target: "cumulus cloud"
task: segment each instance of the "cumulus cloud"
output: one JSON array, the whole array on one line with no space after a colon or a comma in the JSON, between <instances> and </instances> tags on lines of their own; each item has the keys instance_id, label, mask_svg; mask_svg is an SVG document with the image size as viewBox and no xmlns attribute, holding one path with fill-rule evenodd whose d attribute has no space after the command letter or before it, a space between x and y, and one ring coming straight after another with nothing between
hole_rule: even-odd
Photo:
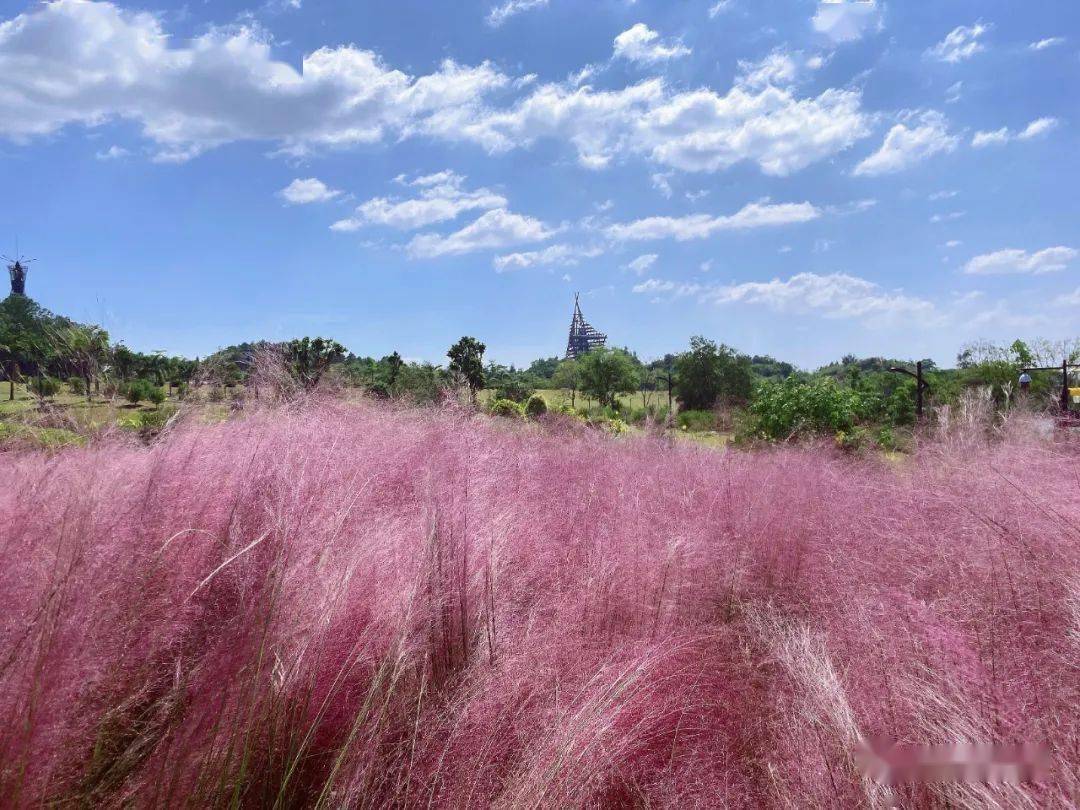
<instances>
[{"instance_id":1,"label":"cumulus cloud","mask_svg":"<svg viewBox=\"0 0 1080 810\"><path fill-rule=\"evenodd\" d=\"M664 43L657 32L642 23L638 23L614 38L614 57L626 59L630 61L652 64L690 55L691 50L678 41Z\"/></svg>"},{"instance_id":2,"label":"cumulus cloud","mask_svg":"<svg viewBox=\"0 0 1080 810\"><path fill-rule=\"evenodd\" d=\"M1023 274L1042 274L1064 270L1080 253L1071 247L1057 246L1048 248L1032 253L1019 249L1005 249L972 258L964 267L964 273L976 275Z\"/></svg>"},{"instance_id":3,"label":"cumulus cloud","mask_svg":"<svg viewBox=\"0 0 1080 810\"><path fill-rule=\"evenodd\" d=\"M117 145L111 145L108 149L100 151L95 154L95 158L102 161L117 160L127 156L131 153L126 149Z\"/></svg>"},{"instance_id":4,"label":"cumulus cloud","mask_svg":"<svg viewBox=\"0 0 1080 810\"><path fill-rule=\"evenodd\" d=\"M508 202L505 197L486 188L471 191L463 188L465 178L453 172L447 171L415 178L408 184L421 189L417 197L408 199L377 197L365 201L357 208L354 216L334 223L330 228L340 231L352 231L368 225L387 226L403 230L411 230L454 219L466 211L506 208Z\"/></svg>"},{"instance_id":5,"label":"cumulus cloud","mask_svg":"<svg viewBox=\"0 0 1080 810\"><path fill-rule=\"evenodd\" d=\"M883 27L883 15L881 6L874 0L821 0L811 22L814 30L824 35L836 44L861 39L866 33L880 31Z\"/></svg>"},{"instance_id":6,"label":"cumulus cloud","mask_svg":"<svg viewBox=\"0 0 1080 810\"><path fill-rule=\"evenodd\" d=\"M1003 145L1014 140L1019 140L1023 141L1032 139L1048 133L1058 125L1057 119L1052 117L1043 117L1030 122L1022 131L1014 133L1006 127L991 131L982 131L976 132L972 139L972 146L976 148L984 148L990 146Z\"/></svg>"},{"instance_id":7,"label":"cumulus cloud","mask_svg":"<svg viewBox=\"0 0 1080 810\"><path fill-rule=\"evenodd\" d=\"M1039 51L1060 45L1065 43L1066 39L1064 37L1056 36L1035 41L1029 44L1029 49L1035 51Z\"/></svg>"},{"instance_id":8,"label":"cumulus cloud","mask_svg":"<svg viewBox=\"0 0 1080 810\"><path fill-rule=\"evenodd\" d=\"M418 136L476 144L492 154L526 147L543 138L569 142L583 166L600 169L616 159L639 155L666 168L715 173L743 161L755 162L767 175L784 176L844 150L870 134L870 119L862 110L859 90L833 89L802 99L790 87L735 87L723 94L709 88L677 92L658 77L605 92L561 82L529 86L523 97L506 98L526 88L488 63L468 67L448 60L428 75L412 76L387 66L376 53L350 45L316 50L303 58L300 68L274 59L268 38L253 27L218 28L187 42L171 39L156 16L124 10L110 3L57 0L0 24L0 135L22 141L75 123L92 127L117 118L136 122L156 147L157 160L185 160L215 146L240 141L269 141L281 155L303 156L311 151Z\"/></svg>"},{"instance_id":9,"label":"cumulus cloud","mask_svg":"<svg viewBox=\"0 0 1080 810\"><path fill-rule=\"evenodd\" d=\"M1080 306L1080 287L1077 287L1074 291L1057 296L1054 301L1055 305L1060 306Z\"/></svg>"},{"instance_id":10,"label":"cumulus cloud","mask_svg":"<svg viewBox=\"0 0 1080 810\"><path fill-rule=\"evenodd\" d=\"M457 255L484 250L499 250L516 245L547 240L557 232L540 220L508 211L504 208L497 208L486 212L471 224L448 235L429 233L416 235L407 245L407 254L413 258L432 258L449 255Z\"/></svg>"},{"instance_id":11,"label":"cumulus cloud","mask_svg":"<svg viewBox=\"0 0 1080 810\"><path fill-rule=\"evenodd\" d=\"M276 193L289 204L298 205L315 203L328 201L340 195L341 191L330 188L318 178L296 179Z\"/></svg>"},{"instance_id":12,"label":"cumulus cloud","mask_svg":"<svg viewBox=\"0 0 1080 810\"><path fill-rule=\"evenodd\" d=\"M642 254L625 265L624 268L638 275L642 275L652 267L659 257L657 254Z\"/></svg>"},{"instance_id":13,"label":"cumulus cloud","mask_svg":"<svg viewBox=\"0 0 1080 810\"><path fill-rule=\"evenodd\" d=\"M155 15L121 9L113 3L55 0L0 24L0 133L18 141L53 132L69 124L98 125L116 117L137 122L147 137L158 144L158 160L184 160L215 146L240 140L277 141L287 153L301 154L313 145L344 145L379 141L386 133L434 132L477 110L484 95L507 84L508 79L488 64L468 68L446 60L435 73L415 78L385 66L375 53L350 46L320 49L304 57L300 70L272 58L270 41L256 28L248 26L212 30L176 48Z\"/></svg>"},{"instance_id":14,"label":"cumulus cloud","mask_svg":"<svg viewBox=\"0 0 1080 810\"><path fill-rule=\"evenodd\" d=\"M750 88L760 88L768 85L783 86L795 83L806 71L820 69L826 61L822 56L806 56L802 51L787 51L779 47L759 61L739 60L736 84Z\"/></svg>"},{"instance_id":15,"label":"cumulus cloud","mask_svg":"<svg viewBox=\"0 0 1080 810\"><path fill-rule=\"evenodd\" d=\"M505 0L507 1L492 8L486 18L487 23L494 27L498 27L511 17L523 12L533 9L546 6L550 0Z\"/></svg>"},{"instance_id":16,"label":"cumulus cloud","mask_svg":"<svg viewBox=\"0 0 1080 810\"><path fill-rule=\"evenodd\" d=\"M927 54L944 62L955 63L966 60L978 53L985 50L985 45L980 41L984 34L989 31L990 27L980 22L972 26L959 26L954 29L940 42L928 49Z\"/></svg>"},{"instance_id":17,"label":"cumulus cloud","mask_svg":"<svg viewBox=\"0 0 1080 810\"><path fill-rule=\"evenodd\" d=\"M920 118L909 126L905 124L896 124L888 132L880 149L859 163L852 173L857 176L874 176L899 172L936 154L954 151L960 140L948 132L946 119L939 113L931 111L922 114Z\"/></svg>"},{"instance_id":18,"label":"cumulus cloud","mask_svg":"<svg viewBox=\"0 0 1080 810\"><path fill-rule=\"evenodd\" d=\"M594 258L603 254L602 248L592 246L588 247L565 244L556 244L540 250L519 252L497 256L493 260L493 264L497 272L502 273L507 271L532 267L551 266L573 266L579 264L581 259Z\"/></svg>"},{"instance_id":19,"label":"cumulus cloud","mask_svg":"<svg viewBox=\"0 0 1080 810\"><path fill-rule=\"evenodd\" d=\"M706 285L650 279L633 287L635 293L669 294L673 297L696 295L700 301L719 305L734 304L762 305L776 312L800 314L810 313L837 319L860 318L871 324L901 316L935 320L941 317L932 302L897 291L889 291L866 279L843 273L819 274L804 271L785 280L776 278L766 282L748 282L724 285Z\"/></svg>"},{"instance_id":20,"label":"cumulus cloud","mask_svg":"<svg viewBox=\"0 0 1080 810\"><path fill-rule=\"evenodd\" d=\"M607 235L615 241L637 241L673 238L679 241L707 238L721 231L750 229L803 223L819 218L822 212L809 202L776 204L758 202L748 204L733 215L725 216L714 216L700 214L677 217L658 216L645 218L630 222L611 225L606 228Z\"/></svg>"}]
</instances>

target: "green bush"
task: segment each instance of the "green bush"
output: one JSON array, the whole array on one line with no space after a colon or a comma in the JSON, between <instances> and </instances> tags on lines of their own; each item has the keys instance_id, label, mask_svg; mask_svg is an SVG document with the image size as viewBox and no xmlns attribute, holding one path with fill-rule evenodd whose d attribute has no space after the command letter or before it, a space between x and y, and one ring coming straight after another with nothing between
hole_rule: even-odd
<instances>
[{"instance_id":1,"label":"green bush","mask_svg":"<svg viewBox=\"0 0 1080 810\"><path fill-rule=\"evenodd\" d=\"M540 394L533 394L526 402L524 408L525 415L531 418L537 417L547 413L548 407L545 399Z\"/></svg>"},{"instance_id":2,"label":"green bush","mask_svg":"<svg viewBox=\"0 0 1080 810\"><path fill-rule=\"evenodd\" d=\"M611 434L616 436L623 435L628 429L627 423L618 418L613 418L608 420L607 421L605 427Z\"/></svg>"},{"instance_id":3,"label":"green bush","mask_svg":"<svg viewBox=\"0 0 1080 810\"><path fill-rule=\"evenodd\" d=\"M33 377L30 384L30 390L36 395L43 398L54 396L60 391L61 384L59 380L48 376Z\"/></svg>"},{"instance_id":4,"label":"green bush","mask_svg":"<svg viewBox=\"0 0 1080 810\"><path fill-rule=\"evenodd\" d=\"M753 403L749 406L747 427L754 437L775 440L782 440L803 435L848 433L861 421L880 410L881 400L876 395L841 386L832 379L815 378L804 382L789 378L782 381L763 380L758 384Z\"/></svg>"},{"instance_id":5,"label":"green bush","mask_svg":"<svg viewBox=\"0 0 1080 810\"><path fill-rule=\"evenodd\" d=\"M883 427L878 431L877 438L877 444L882 450L889 451L895 451L898 447L895 435L890 427Z\"/></svg>"},{"instance_id":6,"label":"green bush","mask_svg":"<svg viewBox=\"0 0 1080 810\"><path fill-rule=\"evenodd\" d=\"M86 384L84 379L80 377L74 376L67 380L68 387L72 394L81 396L86 394Z\"/></svg>"},{"instance_id":7,"label":"green bush","mask_svg":"<svg viewBox=\"0 0 1080 810\"><path fill-rule=\"evenodd\" d=\"M845 452L852 453L856 453L862 451L866 444L868 436L866 429L859 427L854 427L849 430L842 430L837 432L834 437L837 447Z\"/></svg>"},{"instance_id":8,"label":"green bush","mask_svg":"<svg viewBox=\"0 0 1080 810\"><path fill-rule=\"evenodd\" d=\"M643 408L635 407L631 409L628 420L632 424L639 424L645 421L648 412Z\"/></svg>"},{"instance_id":9,"label":"green bush","mask_svg":"<svg viewBox=\"0 0 1080 810\"><path fill-rule=\"evenodd\" d=\"M129 383L125 389L124 394L126 399L132 404L137 404L141 401L153 401L153 390L161 391L148 380L142 379L138 379Z\"/></svg>"},{"instance_id":10,"label":"green bush","mask_svg":"<svg viewBox=\"0 0 1080 810\"><path fill-rule=\"evenodd\" d=\"M490 413L495 416L499 416L517 419L523 419L525 415L523 407L518 403L508 399L497 399L490 405Z\"/></svg>"},{"instance_id":11,"label":"green bush","mask_svg":"<svg viewBox=\"0 0 1080 810\"><path fill-rule=\"evenodd\" d=\"M701 432L714 430L716 426L716 422L714 414L710 411L702 410L685 410L679 412L677 416L677 423L680 429L696 432Z\"/></svg>"},{"instance_id":12,"label":"green bush","mask_svg":"<svg viewBox=\"0 0 1080 810\"><path fill-rule=\"evenodd\" d=\"M166 393L160 386L151 386L147 392L147 399L155 405L160 405L166 401Z\"/></svg>"}]
</instances>

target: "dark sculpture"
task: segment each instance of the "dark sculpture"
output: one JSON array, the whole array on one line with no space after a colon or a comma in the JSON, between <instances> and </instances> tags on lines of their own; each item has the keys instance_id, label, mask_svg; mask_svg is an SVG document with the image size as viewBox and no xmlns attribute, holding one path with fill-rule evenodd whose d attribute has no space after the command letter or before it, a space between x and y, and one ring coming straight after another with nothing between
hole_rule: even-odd
<instances>
[{"instance_id":1,"label":"dark sculpture","mask_svg":"<svg viewBox=\"0 0 1080 810\"><path fill-rule=\"evenodd\" d=\"M28 269L27 264L23 264L19 259L15 259L8 267L11 285L11 294L16 295L25 296L25 286ZM13 260L5 258L9 262Z\"/></svg>"}]
</instances>

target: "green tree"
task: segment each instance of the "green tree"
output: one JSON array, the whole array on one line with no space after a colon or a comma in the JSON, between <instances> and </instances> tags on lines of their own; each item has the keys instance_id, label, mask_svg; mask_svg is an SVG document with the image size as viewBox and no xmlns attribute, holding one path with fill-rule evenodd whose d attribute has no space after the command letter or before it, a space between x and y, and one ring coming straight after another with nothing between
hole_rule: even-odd
<instances>
[{"instance_id":1,"label":"green tree","mask_svg":"<svg viewBox=\"0 0 1080 810\"><path fill-rule=\"evenodd\" d=\"M581 390L597 399L603 405L616 408L618 394L633 393L638 387L638 372L633 360L624 350L599 347L585 354L577 361L580 368Z\"/></svg>"},{"instance_id":2,"label":"green tree","mask_svg":"<svg viewBox=\"0 0 1080 810\"><path fill-rule=\"evenodd\" d=\"M346 349L338 342L320 337L313 338L306 337L285 343L285 353L293 373L307 390L315 389L328 368L333 364L344 360Z\"/></svg>"},{"instance_id":3,"label":"green tree","mask_svg":"<svg viewBox=\"0 0 1080 810\"><path fill-rule=\"evenodd\" d=\"M576 407L576 394L580 387L581 381L580 367L575 359L567 359L558 364L551 378L551 384L557 388L570 390L572 397L572 407Z\"/></svg>"},{"instance_id":4,"label":"green tree","mask_svg":"<svg viewBox=\"0 0 1080 810\"><path fill-rule=\"evenodd\" d=\"M750 397L753 381L751 363L748 357L737 355L733 349L716 343L701 336L691 337L689 351L678 356L675 363L677 379L675 386L676 394L683 408L697 410L710 410L721 397L728 402L745 403Z\"/></svg>"},{"instance_id":5,"label":"green tree","mask_svg":"<svg viewBox=\"0 0 1080 810\"><path fill-rule=\"evenodd\" d=\"M474 398L477 391L484 387L485 380L483 362L483 357L486 347L483 343L472 337L464 336L448 350L447 356L450 360L449 371L461 375L465 380Z\"/></svg>"},{"instance_id":6,"label":"green tree","mask_svg":"<svg viewBox=\"0 0 1080 810\"><path fill-rule=\"evenodd\" d=\"M57 339L61 357L75 374L82 378L85 384L85 392L88 402L92 399L92 381L109 356L109 334L99 326L74 324L65 328L58 330Z\"/></svg>"}]
</instances>

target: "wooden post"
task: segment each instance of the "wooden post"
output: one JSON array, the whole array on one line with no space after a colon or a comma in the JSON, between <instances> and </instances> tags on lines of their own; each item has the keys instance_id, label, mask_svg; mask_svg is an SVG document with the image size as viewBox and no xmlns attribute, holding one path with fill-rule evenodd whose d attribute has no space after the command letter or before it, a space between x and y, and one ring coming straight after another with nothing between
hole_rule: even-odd
<instances>
[{"instance_id":1,"label":"wooden post","mask_svg":"<svg viewBox=\"0 0 1080 810\"><path fill-rule=\"evenodd\" d=\"M1067 358L1062 361L1062 388L1060 400L1061 409L1063 413L1067 414L1069 410L1069 396L1068 373L1068 360Z\"/></svg>"},{"instance_id":2,"label":"wooden post","mask_svg":"<svg viewBox=\"0 0 1080 810\"><path fill-rule=\"evenodd\" d=\"M924 401L923 390L924 384L922 366L922 361L916 362L916 378L917 382L916 401L916 413L917 419L921 419L923 415L923 405Z\"/></svg>"}]
</instances>

